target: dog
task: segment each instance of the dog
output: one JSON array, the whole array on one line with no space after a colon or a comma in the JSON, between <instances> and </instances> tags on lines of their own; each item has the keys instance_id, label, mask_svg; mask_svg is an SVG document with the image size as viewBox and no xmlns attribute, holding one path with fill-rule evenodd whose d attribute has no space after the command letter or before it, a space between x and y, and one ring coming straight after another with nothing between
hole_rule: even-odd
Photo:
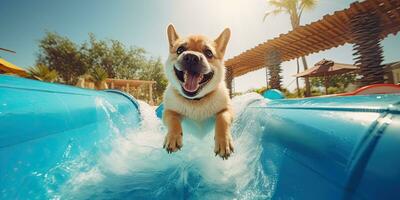
<instances>
[{"instance_id":1,"label":"dog","mask_svg":"<svg viewBox=\"0 0 400 200\"><path fill-rule=\"evenodd\" d=\"M219 155L223 159L227 159L234 151L230 129L233 117L229 93L225 81L225 68L223 59L227 45L231 33L229 28L226 28L214 41L202 35L193 35L186 37L180 37L171 23L167 28L167 33L169 45L169 57L164 67L164 71L169 83L164 94L163 102L164 108L163 117L163 121L167 128L168 132L165 138L163 148L169 153L175 152L181 149L183 136L181 123L183 118L188 118L195 121L201 121L211 117L215 116L215 149L214 147L215 156Z\"/></svg>"}]
</instances>

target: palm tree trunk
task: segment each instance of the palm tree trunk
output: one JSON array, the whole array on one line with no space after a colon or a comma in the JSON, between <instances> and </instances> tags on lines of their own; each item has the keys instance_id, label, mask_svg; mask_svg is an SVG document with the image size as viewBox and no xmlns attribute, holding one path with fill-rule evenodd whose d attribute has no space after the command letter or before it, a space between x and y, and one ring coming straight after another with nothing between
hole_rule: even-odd
<instances>
[{"instance_id":1,"label":"palm tree trunk","mask_svg":"<svg viewBox=\"0 0 400 200\"><path fill-rule=\"evenodd\" d=\"M306 90L305 95L306 97L310 97L311 95L311 91L310 82L308 77L305 77L305 84ZM302 61L304 70L307 70L308 68L307 62L305 56L303 56L301 57Z\"/></svg>"},{"instance_id":2,"label":"palm tree trunk","mask_svg":"<svg viewBox=\"0 0 400 200\"><path fill-rule=\"evenodd\" d=\"M298 77L296 77L296 83L297 93L297 97L300 97L300 93L299 82ZM299 60L297 57L296 61L297 65L297 75L300 71L300 69Z\"/></svg>"},{"instance_id":3,"label":"palm tree trunk","mask_svg":"<svg viewBox=\"0 0 400 200\"><path fill-rule=\"evenodd\" d=\"M355 65L359 66L359 73L361 76L360 82L362 86L380 83L384 83L384 69L382 65L383 57L383 52L382 47L380 44L381 40L379 36L381 32L381 25L378 17L370 13L360 13L352 18L351 22L351 28L353 40L353 48L355 51L354 55L356 60Z\"/></svg>"},{"instance_id":4,"label":"palm tree trunk","mask_svg":"<svg viewBox=\"0 0 400 200\"><path fill-rule=\"evenodd\" d=\"M295 12L290 16L291 18L291 22L293 30L300 26L300 18L297 12ZM311 91L310 82L308 77L306 77L305 80L305 85L306 89L305 96L307 97L311 96ZM304 70L307 70L308 68L307 62L305 56L303 56L301 57L302 61Z\"/></svg>"},{"instance_id":5,"label":"palm tree trunk","mask_svg":"<svg viewBox=\"0 0 400 200\"><path fill-rule=\"evenodd\" d=\"M281 59L280 52L276 49L271 49L267 54L267 66L269 69L269 84L272 89L276 89L280 90L281 88L281 75L280 75L282 71L280 64L281 64Z\"/></svg>"}]
</instances>

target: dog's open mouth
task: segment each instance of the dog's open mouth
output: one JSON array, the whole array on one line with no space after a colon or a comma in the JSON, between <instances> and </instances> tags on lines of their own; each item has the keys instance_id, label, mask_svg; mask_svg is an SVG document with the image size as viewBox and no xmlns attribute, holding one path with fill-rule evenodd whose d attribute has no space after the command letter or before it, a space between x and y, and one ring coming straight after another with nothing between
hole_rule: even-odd
<instances>
[{"instance_id":1,"label":"dog's open mouth","mask_svg":"<svg viewBox=\"0 0 400 200\"><path fill-rule=\"evenodd\" d=\"M187 71L181 71L174 67L174 70L177 77L181 84L184 94L188 96L188 97L192 97L198 94L199 91L212 79L214 72L212 71L206 74L195 73L191 73Z\"/></svg>"}]
</instances>

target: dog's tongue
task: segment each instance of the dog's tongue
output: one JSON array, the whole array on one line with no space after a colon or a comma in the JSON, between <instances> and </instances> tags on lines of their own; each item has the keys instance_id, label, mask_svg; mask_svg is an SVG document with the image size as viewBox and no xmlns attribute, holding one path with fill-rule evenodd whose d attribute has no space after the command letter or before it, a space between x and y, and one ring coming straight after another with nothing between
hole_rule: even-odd
<instances>
[{"instance_id":1,"label":"dog's tongue","mask_svg":"<svg viewBox=\"0 0 400 200\"><path fill-rule=\"evenodd\" d=\"M200 77L200 74L192 74L188 73L187 76L186 81L184 83L184 89L189 92L194 92L198 89L200 80L199 81Z\"/></svg>"}]
</instances>

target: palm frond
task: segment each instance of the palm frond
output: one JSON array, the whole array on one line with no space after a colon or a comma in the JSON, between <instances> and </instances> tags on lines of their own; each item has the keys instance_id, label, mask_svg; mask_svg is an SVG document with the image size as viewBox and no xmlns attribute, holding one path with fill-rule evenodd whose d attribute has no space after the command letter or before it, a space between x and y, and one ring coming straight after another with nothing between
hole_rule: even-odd
<instances>
[{"instance_id":1,"label":"palm frond","mask_svg":"<svg viewBox=\"0 0 400 200\"><path fill-rule=\"evenodd\" d=\"M315 7L318 1L319 0L267 0L267 2L270 6L275 7L275 9L271 11L265 13L263 17L263 21L265 21L268 16L271 15L275 15L280 14L284 12L290 15L292 26L295 26L292 24L299 24L301 16L304 10L307 9L305 10L311 9Z\"/></svg>"},{"instance_id":2,"label":"palm frond","mask_svg":"<svg viewBox=\"0 0 400 200\"><path fill-rule=\"evenodd\" d=\"M38 64L33 67L29 68L28 70L32 78L37 79L43 81L52 82L56 81L58 77L58 73L56 70L52 70L47 67L46 65L42 64Z\"/></svg>"},{"instance_id":3,"label":"palm frond","mask_svg":"<svg viewBox=\"0 0 400 200\"><path fill-rule=\"evenodd\" d=\"M88 73L90 74L86 74L86 76L90 81L94 83L94 87L97 89L107 89L106 79L108 78L108 74L106 70L103 68L99 67L95 67Z\"/></svg>"},{"instance_id":4,"label":"palm frond","mask_svg":"<svg viewBox=\"0 0 400 200\"><path fill-rule=\"evenodd\" d=\"M280 1L278 0L268 0L267 2L268 4L277 8L283 8L287 7L287 0Z\"/></svg>"},{"instance_id":5,"label":"palm frond","mask_svg":"<svg viewBox=\"0 0 400 200\"><path fill-rule=\"evenodd\" d=\"M108 75L105 69L99 67L95 67L97 68L94 68L92 72L91 71L90 75L93 80L93 82L98 83L100 83L104 81L108 78Z\"/></svg>"},{"instance_id":6,"label":"palm frond","mask_svg":"<svg viewBox=\"0 0 400 200\"><path fill-rule=\"evenodd\" d=\"M277 10L273 10L265 13L263 19L264 22L268 16L271 15L277 15L282 13L286 11L282 9L275 9Z\"/></svg>"},{"instance_id":7,"label":"palm frond","mask_svg":"<svg viewBox=\"0 0 400 200\"><path fill-rule=\"evenodd\" d=\"M285 12L289 14L290 15L294 15L292 14L296 13L296 6L298 5L298 1L300 0L268 0L267 3L272 6L276 8L274 9L279 11L275 12L278 14ZM268 13L267 17L269 15ZM266 16L263 17L266 18ZM273 12L274 10L273 11L270 12Z\"/></svg>"},{"instance_id":8,"label":"palm frond","mask_svg":"<svg viewBox=\"0 0 400 200\"><path fill-rule=\"evenodd\" d=\"M317 4L318 0L301 0L300 3L300 7L301 7L306 10L310 10L315 8Z\"/></svg>"}]
</instances>

